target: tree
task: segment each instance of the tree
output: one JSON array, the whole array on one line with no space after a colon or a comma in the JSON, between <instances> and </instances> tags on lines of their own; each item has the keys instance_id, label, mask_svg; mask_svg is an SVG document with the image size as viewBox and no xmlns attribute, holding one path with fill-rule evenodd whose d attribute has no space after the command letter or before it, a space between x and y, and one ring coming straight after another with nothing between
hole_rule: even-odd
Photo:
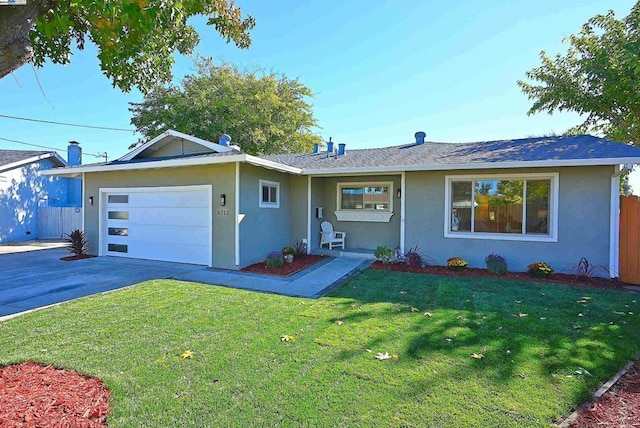
<instances>
[{"instance_id":1,"label":"tree","mask_svg":"<svg viewBox=\"0 0 640 428\"><path fill-rule=\"evenodd\" d=\"M26 5L0 6L0 79L29 61L40 67L48 60L60 64L70 63L73 43L80 49L84 48L87 38L96 44L102 70L115 86L126 92L135 86L145 93L156 83L170 81L173 62L173 53L190 54L199 41L199 37L194 28L186 23L189 18L196 15L208 16L208 23L228 42L232 41L240 48L247 48L251 43L249 32L256 24L251 16L243 17L241 11L232 1L222 0L70 0L64 1L42 0L29 0Z\"/></svg>"},{"instance_id":2,"label":"tree","mask_svg":"<svg viewBox=\"0 0 640 428\"><path fill-rule=\"evenodd\" d=\"M543 50L540 55L543 65L526 72L527 78L542 84L534 85L524 81L518 81L518 85L533 103L527 114L542 112L571 111L587 116L584 122L576 127L573 131L598 133L614 140L640 145L640 1L633 6L629 15L620 21L615 18L613 11L591 18L581 29L577 35L570 36L568 40L570 45L565 55L558 54L553 60Z\"/></svg>"},{"instance_id":3,"label":"tree","mask_svg":"<svg viewBox=\"0 0 640 428\"><path fill-rule=\"evenodd\" d=\"M270 154L303 152L310 150L314 143L320 142L320 137L313 134L311 129L318 125L313 115L312 106L307 100L313 97L313 92L298 80L271 72L243 71L229 64L216 65L211 58L196 58L197 73L185 76L181 87L170 85L157 86L149 92L141 103L130 103L133 116L131 122L148 141L168 129L172 129L216 142L222 133L230 134L235 142L248 154Z\"/></svg>"}]
</instances>

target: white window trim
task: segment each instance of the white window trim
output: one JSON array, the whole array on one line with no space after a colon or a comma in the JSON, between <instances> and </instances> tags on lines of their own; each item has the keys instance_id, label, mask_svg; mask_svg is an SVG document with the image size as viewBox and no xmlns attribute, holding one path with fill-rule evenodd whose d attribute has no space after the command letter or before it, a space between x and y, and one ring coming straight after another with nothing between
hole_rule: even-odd
<instances>
[{"instance_id":1,"label":"white window trim","mask_svg":"<svg viewBox=\"0 0 640 428\"><path fill-rule=\"evenodd\" d=\"M393 208L394 193L393 188L393 182L368 181L362 182L338 182L336 194L336 210L334 213L338 221L374 222L389 222L394 213ZM341 209L341 197L342 195L341 188L351 186L374 187L380 187L385 186L389 188L389 210L356 209L348 210Z\"/></svg>"},{"instance_id":2,"label":"white window trim","mask_svg":"<svg viewBox=\"0 0 640 428\"><path fill-rule=\"evenodd\" d=\"M559 173L554 173L534 173L512 174L485 174L463 175L449 175L445 176L444 238L514 241L558 242L558 217ZM550 187L549 210L550 215L548 221L549 231L549 235L536 235L523 233L519 234L504 234L496 233L451 231L451 182L458 181L478 180L482 181L489 180L515 180L513 179L532 180L547 179L551 181Z\"/></svg>"},{"instance_id":3,"label":"white window trim","mask_svg":"<svg viewBox=\"0 0 640 428\"><path fill-rule=\"evenodd\" d=\"M259 190L258 199L260 208L280 208L280 183L272 181L259 179ZM271 187L276 187L276 203L267 202L262 201L262 193L264 185Z\"/></svg>"}]
</instances>

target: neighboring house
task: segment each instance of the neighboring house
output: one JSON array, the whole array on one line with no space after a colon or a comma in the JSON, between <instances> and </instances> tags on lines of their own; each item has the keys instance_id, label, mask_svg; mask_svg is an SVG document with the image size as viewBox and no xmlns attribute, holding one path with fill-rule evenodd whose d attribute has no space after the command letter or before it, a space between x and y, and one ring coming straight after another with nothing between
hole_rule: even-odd
<instances>
[{"instance_id":1,"label":"neighboring house","mask_svg":"<svg viewBox=\"0 0 640 428\"><path fill-rule=\"evenodd\" d=\"M622 165L640 163L640 149L592 136L547 137L462 144L424 142L424 133L416 133L416 142L392 147L347 151L342 143L336 151L330 142L326 152L258 157L245 154L225 141L214 143L169 130L116 161L51 171L46 174L84 177L86 191L84 217L85 231L93 254L188 262L235 270L264 259L269 252L305 239L310 253L319 250L320 224L324 219L333 223L335 230L347 232L347 250L373 250L379 245L406 250L417 245L434 262L443 265L448 257L459 256L468 260L471 266L484 267L485 256L493 252L506 258L511 270L523 271L532 262L545 261L558 268L585 257L593 264L608 266L617 273L619 181Z\"/></svg>"},{"instance_id":2,"label":"neighboring house","mask_svg":"<svg viewBox=\"0 0 640 428\"><path fill-rule=\"evenodd\" d=\"M68 178L40 175L42 171L59 167L65 167L71 164L79 164L81 157L81 150L77 143L70 143L69 148L69 156L71 163L64 160L55 152L42 151L0 150L0 243L7 243L35 239L39 237L38 228L38 207L80 207L82 203L81 190L81 180Z\"/></svg>"}]
</instances>

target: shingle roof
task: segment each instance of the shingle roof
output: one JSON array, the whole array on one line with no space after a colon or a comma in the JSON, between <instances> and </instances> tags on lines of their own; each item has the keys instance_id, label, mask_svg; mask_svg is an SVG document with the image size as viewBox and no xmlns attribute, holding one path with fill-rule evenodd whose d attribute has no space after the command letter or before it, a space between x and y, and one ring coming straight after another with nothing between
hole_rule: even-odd
<instances>
[{"instance_id":1,"label":"shingle roof","mask_svg":"<svg viewBox=\"0 0 640 428\"><path fill-rule=\"evenodd\" d=\"M266 159L307 170L326 169L399 167L404 166L438 166L511 162L546 161L599 160L629 158L640 158L640 148L588 135L573 136L545 137L468 143L444 143L426 142L420 145L410 144L382 148L349 150L347 145L346 155L336 158L327 156L326 151L315 154L295 154L262 156Z\"/></svg>"},{"instance_id":2,"label":"shingle roof","mask_svg":"<svg viewBox=\"0 0 640 428\"><path fill-rule=\"evenodd\" d=\"M8 165L35 157L47 154L52 152L44 151L18 150L0 150L0 166Z\"/></svg>"}]
</instances>

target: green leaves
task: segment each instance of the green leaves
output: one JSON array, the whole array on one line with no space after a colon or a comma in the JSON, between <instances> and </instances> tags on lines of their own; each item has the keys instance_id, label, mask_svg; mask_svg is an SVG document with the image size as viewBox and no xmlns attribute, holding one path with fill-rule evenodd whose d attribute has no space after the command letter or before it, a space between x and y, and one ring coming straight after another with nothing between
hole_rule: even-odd
<instances>
[{"instance_id":1,"label":"green leaves","mask_svg":"<svg viewBox=\"0 0 640 428\"><path fill-rule=\"evenodd\" d=\"M126 92L136 87L146 94L158 82L169 82L174 61L173 53L191 54L200 39L194 28L186 22L194 15L208 16L216 31L229 42L233 41L240 48L248 48L252 42L248 32L256 25L253 17L243 17L240 8L225 0L197 1L170 0L159 2L122 0L106 1L81 0L76 2L52 2L53 8L40 14L30 35L31 43L34 49L33 63L40 66L48 59L55 63L65 64L70 61L72 41L81 50L87 38L98 46L101 68L106 76L113 81L113 85Z\"/></svg>"},{"instance_id":2,"label":"green leaves","mask_svg":"<svg viewBox=\"0 0 640 428\"><path fill-rule=\"evenodd\" d=\"M640 78L640 52L637 47L640 43L640 32L636 31L640 24L640 1L632 9L627 17L617 20L612 12L591 18L578 33L569 37L568 42L570 46L564 55L557 54L553 59L543 51L540 55L542 65L527 72L526 77L530 80L540 82L538 86L525 81L518 81L518 85L533 103L528 113L563 111L573 111L586 116L585 121L569 132L578 133L591 132L602 133L615 140L640 144Z\"/></svg>"},{"instance_id":3,"label":"green leaves","mask_svg":"<svg viewBox=\"0 0 640 428\"><path fill-rule=\"evenodd\" d=\"M207 140L216 142L221 133L228 133L244 152L251 154L271 154L303 152L308 151L321 139L312 133L317 124L309 101L314 93L298 80L271 72L242 70L229 64L215 64L211 58L197 57L196 62L197 72L186 76L180 86L157 86L147 93L143 102L131 104L130 110L133 114L132 123L148 140L171 128Z\"/></svg>"}]
</instances>

